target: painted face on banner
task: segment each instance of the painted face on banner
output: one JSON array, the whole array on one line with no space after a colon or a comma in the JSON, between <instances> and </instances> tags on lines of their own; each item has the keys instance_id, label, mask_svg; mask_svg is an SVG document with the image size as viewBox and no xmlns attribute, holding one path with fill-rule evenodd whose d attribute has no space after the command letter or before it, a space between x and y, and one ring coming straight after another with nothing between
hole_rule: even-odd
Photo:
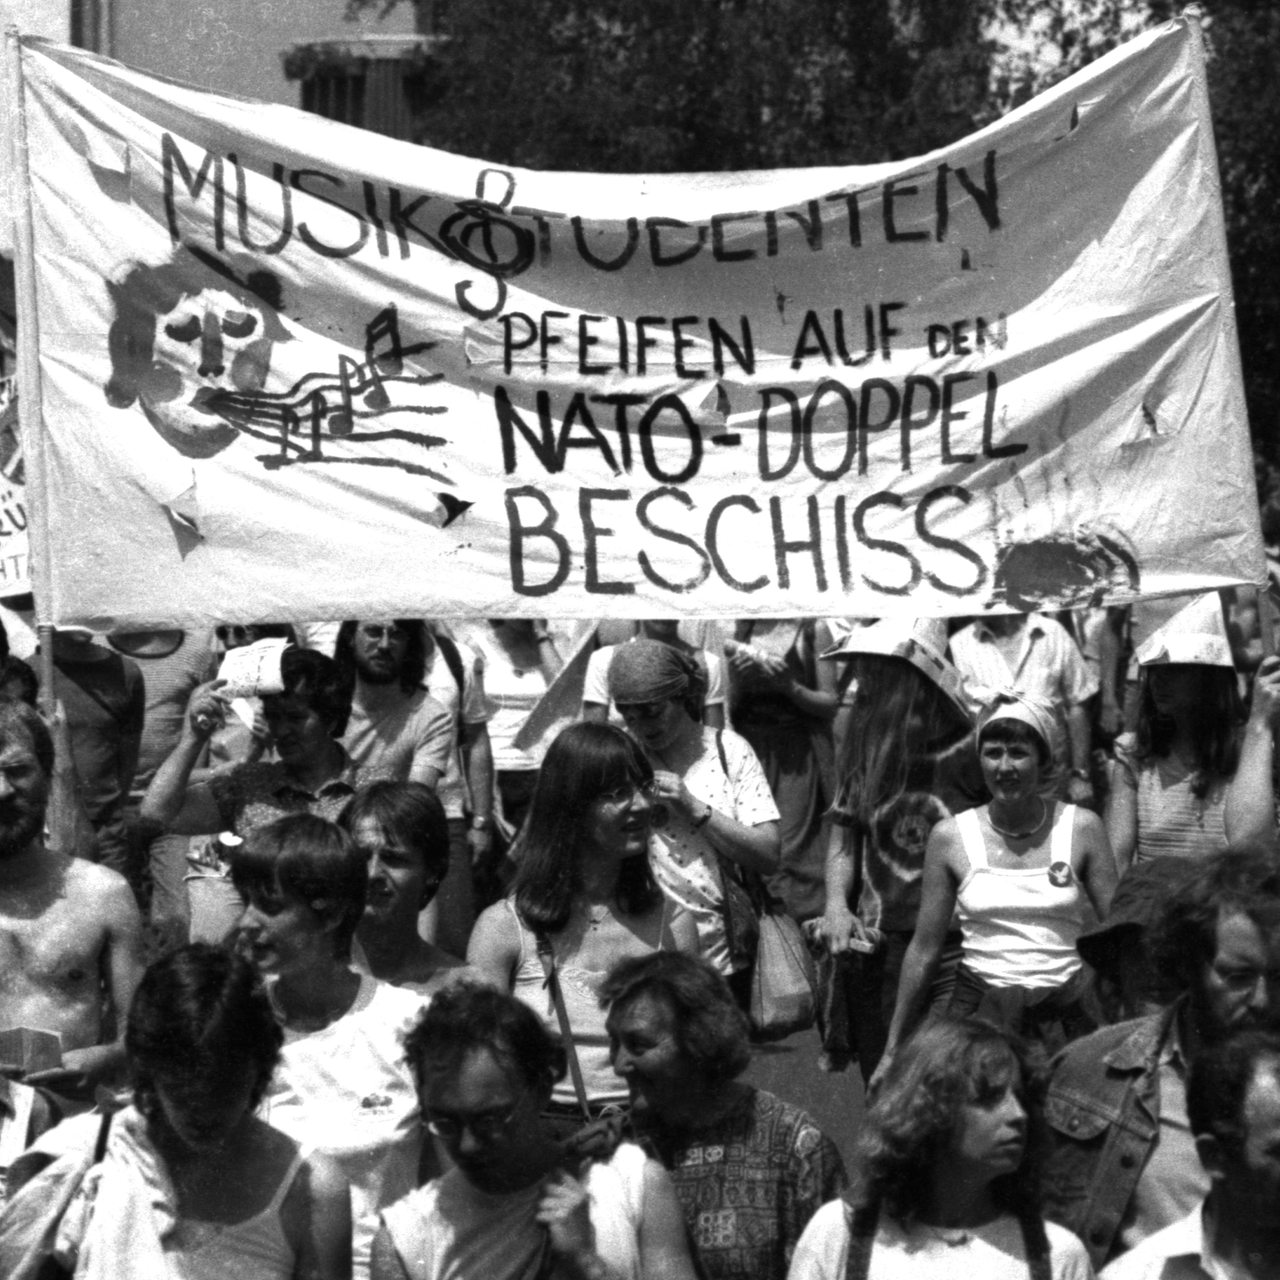
<instances>
[{"instance_id":1,"label":"painted face on banner","mask_svg":"<svg viewBox=\"0 0 1280 1280\"><path fill-rule=\"evenodd\" d=\"M227 419L226 395L259 391L266 381L273 347L263 307L218 288L207 288L182 298L167 312L156 316L152 360L138 380L138 400L149 422L170 445L189 457L211 457L236 438L237 428Z\"/></svg>"}]
</instances>

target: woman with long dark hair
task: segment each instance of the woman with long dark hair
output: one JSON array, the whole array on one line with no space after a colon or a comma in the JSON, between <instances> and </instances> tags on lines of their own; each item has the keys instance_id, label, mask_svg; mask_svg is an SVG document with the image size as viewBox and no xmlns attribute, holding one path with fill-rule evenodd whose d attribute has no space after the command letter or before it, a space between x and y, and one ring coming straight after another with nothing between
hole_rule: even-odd
<instances>
[{"instance_id":1,"label":"woman with long dark hair","mask_svg":"<svg viewBox=\"0 0 1280 1280\"><path fill-rule=\"evenodd\" d=\"M826 864L826 901L818 929L833 957L864 948L844 982L855 1049L864 1078L869 1080L884 1050L902 964L919 912L925 843L936 823L981 801L982 789L971 738L972 724L959 673L945 658L945 625L936 620L921 620L913 624L887 622L855 629L831 657L850 658L852 678L844 701L852 705L837 764L838 787ZM938 1002L946 998L959 956L959 932L949 935L934 989Z\"/></svg>"},{"instance_id":2,"label":"woman with long dark hair","mask_svg":"<svg viewBox=\"0 0 1280 1280\"><path fill-rule=\"evenodd\" d=\"M966 1275L993 1280L1089 1280L1093 1273L1083 1244L1066 1229L1044 1221L1039 1208L1039 1174L1041 1155L1040 1085L1019 1045L977 1018L928 1023L904 1045L869 1106L856 1144L850 1194L821 1208L800 1238L788 1274L789 1280L947 1280Z\"/></svg>"},{"instance_id":3,"label":"woman with long dark hair","mask_svg":"<svg viewBox=\"0 0 1280 1280\"><path fill-rule=\"evenodd\" d=\"M561 1030L562 1013L589 1103L594 1110L626 1103L627 1086L612 1070L599 992L607 971L620 959L661 949L698 950L694 922L661 893L649 863L649 840L657 808L649 795L654 773L637 744L622 730L607 724L579 723L564 729L549 746L532 800L511 896L489 907L476 922L466 960L497 986L529 1004L551 1029ZM559 1081L551 1103L568 1118L582 1116L574 1085ZM555 991L561 993L563 1010L555 1009Z\"/></svg>"},{"instance_id":4,"label":"woman with long dark hair","mask_svg":"<svg viewBox=\"0 0 1280 1280\"><path fill-rule=\"evenodd\" d=\"M1198 597L1147 640L1136 655L1142 673L1136 730L1117 739L1105 820L1119 871L1160 856L1199 857L1227 848L1226 818L1228 791L1238 768L1245 715L1217 594Z\"/></svg>"}]
</instances>

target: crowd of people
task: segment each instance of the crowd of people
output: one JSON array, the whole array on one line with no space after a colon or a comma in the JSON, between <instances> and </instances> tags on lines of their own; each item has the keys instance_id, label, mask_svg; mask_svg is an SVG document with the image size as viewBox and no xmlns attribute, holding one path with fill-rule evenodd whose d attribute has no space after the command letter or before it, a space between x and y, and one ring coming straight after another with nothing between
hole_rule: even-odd
<instances>
[{"instance_id":1,"label":"crowd of people","mask_svg":"<svg viewBox=\"0 0 1280 1280\"><path fill-rule=\"evenodd\" d=\"M722 1280L944 1277L1264 1280L1280 1276L1280 842L1272 752L1280 714L1280 658L1265 657L1227 594L1140 607L960 620L769 619L734 622L361 619L122 634L55 631L43 656L21 600L0 609L0 1276L269 1280ZM751 1084L760 912L790 917L808 939L823 1067L848 1108L866 1103L844 1153L795 1101ZM276 684L233 699L217 668L227 650L268 637L281 643Z\"/></svg>"}]
</instances>

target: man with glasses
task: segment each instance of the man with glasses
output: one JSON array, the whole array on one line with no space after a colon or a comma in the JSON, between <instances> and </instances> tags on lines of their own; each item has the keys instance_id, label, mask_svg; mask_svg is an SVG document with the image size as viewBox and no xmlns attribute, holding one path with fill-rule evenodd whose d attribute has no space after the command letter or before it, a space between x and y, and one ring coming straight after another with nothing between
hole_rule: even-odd
<instances>
[{"instance_id":1,"label":"man with glasses","mask_svg":"<svg viewBox=\"0 0 1280 1280\"><path fill-rule=\"evenodd\" d=\"M695 1280L680 1210L668 1174L638 1147L626 1141L588 1161L566 1148L544 1116L554 1083L566 1073L566 1052L531 1009L518 999L482 985L459 981L438 993L404 1043L418 1081L425 1127L448 1152L451 1168L382 1211L372 1255L372 1280L446 1280L451 1277L515 1280L553 1276L597 1280L627 1276L658 1280Z\"/></svg>"},{"instance_id":2,"label":"man with glasses","mask_svg":"<svg viewBox=\"0 0 1280 1280\"><path fill-rule=\"evenodd\" d=\"M1081 1237L1098 1267L1190 1213L1209 1190L1208 1175L1199 1161L1187 1111L1187 1065L1196 1054L1240 1030L1275 1028L1280 1020L1280 867L1266 854L1228 852L1209 858L1170 897L1156 925L1152 946L1154 965L1177 995L1163 1011L1105 1028L1068 1046L1054 1062L1045 1111L1055 1140L1045 1179L1046 1210Z\"/></svg>"},{"instance_id":3,"label":"man with glasses","mask_svg":"<svg viewBox=\"0 0 1280 1280\"><path fill-rule=\"evenodd\" d=\"M427 653L426 626L421 620L344 621L333 653L337 663L354 674L354 691L351 714L342 742L354 763L361 768L375 768L394 779L420 782L435 790L456 748L454 721L444 707L421 688Z\"/></svg>"}]
</instances>

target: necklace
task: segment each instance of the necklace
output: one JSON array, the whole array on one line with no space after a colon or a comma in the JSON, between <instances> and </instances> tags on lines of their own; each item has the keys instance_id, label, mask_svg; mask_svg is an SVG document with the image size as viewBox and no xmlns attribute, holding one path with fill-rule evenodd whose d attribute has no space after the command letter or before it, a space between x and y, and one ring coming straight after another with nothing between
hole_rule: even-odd
<instances>
[{"instance_id":1,"label":"necklace","mask_svg":"<svg viewBox=\"0 0 1280 1280\"><path fill-rule=\"evenodd\" d=\"M598 905L587 903L587 917L589 931L596 931L607 920L613 917L610 903L606 902Z\"/></svg>"},{"instance_id":2,"label":"necklace","mask_svg":"<svg viewBox=\"0 0 1280 1280\"><path fill-rule=\"evenodd\" d=\"M1025 831L1013 831L1000 826L995 820L991 805L988 805L987 812L988 820L993 830L1009 839L1021 839L1026 838L1036 833L1044 823L1048 812L1047 806L1042 796L1038 798L1040 805L1040 814L1035 824Z\"/></svg>"}]
</instances>

